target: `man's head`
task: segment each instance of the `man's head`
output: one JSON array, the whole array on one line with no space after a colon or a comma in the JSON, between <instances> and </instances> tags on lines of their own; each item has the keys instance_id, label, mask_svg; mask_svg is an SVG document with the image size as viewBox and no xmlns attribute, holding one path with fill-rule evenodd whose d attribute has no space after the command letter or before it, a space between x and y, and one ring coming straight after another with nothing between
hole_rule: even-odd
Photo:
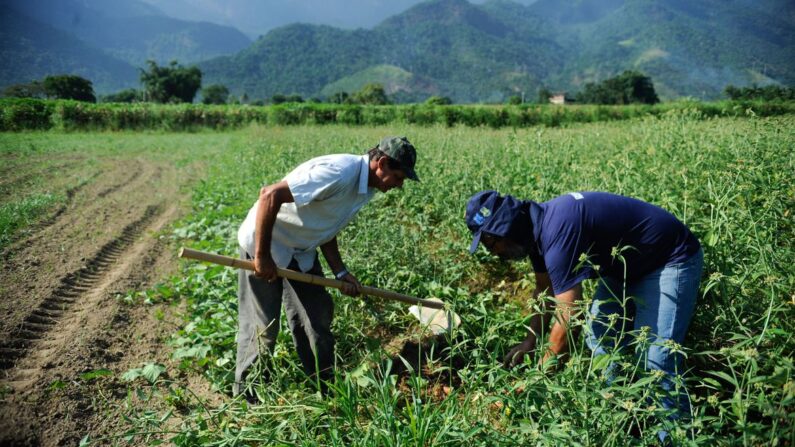
<instances>
[{"instance_id":1,"label":"man's head","mask_svg":"<svg viewBox=\"0 0 795 447\"><path fill-rule=\"evenodd\" d=\"M531 232L529 216L523 203L509 195L502 197L495 191L480 191L468 200L465 215L466 224L473 235L473 240L470 247L470 253L474 253L481 242L488 251L504 260L520 259L529 255L529 236Z\"/></svg>"},{"instance_id":2,"label":"man's head","mask_svg":"<svg viewBox=\"0 0 795 447\"><path fill-rule=\"evenodd\" d=\"M419 182L414 168L416 161L416 150L406 137L384 137L378 145L368 151L371 170L369 181L369 185L385 192L393 188L401 188L405 177Z\"/></svg>"}]
</instances>

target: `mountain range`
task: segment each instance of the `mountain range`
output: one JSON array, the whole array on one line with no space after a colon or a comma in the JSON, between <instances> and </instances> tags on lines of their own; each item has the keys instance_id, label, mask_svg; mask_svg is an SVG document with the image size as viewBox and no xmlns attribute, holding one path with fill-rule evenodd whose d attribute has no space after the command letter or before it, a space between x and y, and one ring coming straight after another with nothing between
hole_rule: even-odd
<instances>
[{"instance_id":1,"label":"mountain range","mask_svg":"<svg viewBox=\"0 0 795 447\"><path fill-rule=\"evenodd\" d=\"M345 29L322 25L300 23L274 28L253 42L232 27L170 18L151 4L135 0L14 0L0 8L0 20L17 26L2 30L0 85L29 80L23 76L78 65L83 55L83 70L101 91L116 88L112 81L125 85L146 59L195 63L203 70L203 84L222 83L234 94L260 100L278 93L326 97L340 91L355 92L368 82L379 82L398 101L420 101L431 95L449 96L456 102L499 102L514 94L533 100L541 87L560 92L578 92L586 83L599 81L627 70L638 70L651 77L662 99L690 96L705 99L719 98L725 85L795 84L795 3L790 0L539 0L529 4L503 0L490 0L476 4L461 0L426 0L369 28ZM23 59L25 67L10 67L14 57ZM48 30L59 38L45 39Z\"/></svg>"},{"instance_id":2,"label":"mountain range","mask_svg":"<svg viewBox=\"0 0 795 447\"><path fill-rule=\"evenodd\" d=\"M150 59L162 64L175 60L184 63L192 63L241 50L251 44L251 40L237 29L208 22L185 21L169 17L151 5L137 0L4 0L0 5L0 20L4 26L0 30L2 41L0 49L0 85L28 82L48 75L65 73L81 75L93 81L96 89L101 92L113 91L121 88L137 86L140 68Z\"/></svg>"}]
</instances>

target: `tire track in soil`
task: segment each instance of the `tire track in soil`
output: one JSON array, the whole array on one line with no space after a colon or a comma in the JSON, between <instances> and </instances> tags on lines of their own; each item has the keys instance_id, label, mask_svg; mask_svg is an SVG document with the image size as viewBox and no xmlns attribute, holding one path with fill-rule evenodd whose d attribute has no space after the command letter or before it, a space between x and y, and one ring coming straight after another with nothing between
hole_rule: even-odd
<instances>
[{"instance_id":1,"label":"tire track in soil","mask_svg":"<svg viewBox=\"0 0 795 447\"><path fill-rule=\"evenodd\" d=\"M70 308L88 292L93 290L108 273L126 251L142 233L150 222L162 211L160 206L149 206L140 218L125 227L119 236L103 246L94 257L87 262L85 266L63 278L59 287L33 311L29 314L7 340L0 342L0 371L11 369L21 359L43 338L49 334L50 330L70 313Z\"/></svg>"},{"instance_id":2,"label":"tire track in soil","mask_svg":"<svg viewBox=\"0 0 795 447\"><path fill-rule=\"evenodd\" d=\"M134 181L139 177L141 173L141 169L136 169L131 176L130 176L124 181L118 184L112 186L102 191L97 194L98 197L103 198L108 195L119 190L120 189L125 187L130 184Z\"/></svg>"},{"instance_id":3,"label":"tire track in soil","mask_svg":"<svg viewBox=\"0 0 795 447\"><path fill-rule=\"evenodd\" d=\"M85 187L100 176L101 172L98 170L78 184L66 190L66 200L49 216L45 218L28 229L24 235L20 235L20 239L6 247L1 257L5 262L11 254L22 250L31 246L34 241L35 236L42 231L55 224L62 215L73 205L75 196ZM135 167L132 174L127 179L120 183L111 186L103 190L96 194L96 198L103 198L117 191L130 185L141 176L142 168L140 161L134 160ZM151 176L153 180L158 180L161 175L161 168L157 167L155 173ZM70 166L73 164L66 164L62 167Z\"/></svg>"},{"instance_id":4,"label":"tire track in soil","mask_svg":"<svg viewBox=\"0 0 795 447\"><path fill-rule=\"evenodd\" d=\"M107 169L93 172L91 178L72 188L67 195L68 200L48 218L32 227L0 253L0 299L0 340L9 339L11 332L22 324L31 309L35 309L55 291L63 286L61 279L78 270L96 254L97 248L86 250L93 238L102 246L116 236L95 230L101 227L110 228L120 228L127 223L156 197L170 197L175 191L165 185L164 194L149 192L155 184L162 183L163 167L144 160L132 159L119 162L114 160L102 163ZM71 259L56 259L63 257L59 253L71 253ZM119 215L130 213L123 221L119 221ZM98 197L98 192L105 192L105 197ZM123 172L131 172L126 177ZM126 179L119 183L120 178Z\"/></svg>"}]
</instances>

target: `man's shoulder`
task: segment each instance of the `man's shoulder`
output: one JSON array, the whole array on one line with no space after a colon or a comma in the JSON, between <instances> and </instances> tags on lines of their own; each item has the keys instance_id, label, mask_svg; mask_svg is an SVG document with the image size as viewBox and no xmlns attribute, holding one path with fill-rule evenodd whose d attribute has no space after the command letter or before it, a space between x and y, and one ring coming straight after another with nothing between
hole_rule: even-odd
<instances>
[{"instance_id":1,"label":"man's shoulder","mask_svg":"<svg viewBox=\"0 0 795 447\"><path fill-rule=\"evenodd\" d=\"M322 170L332 174L337 174L344 176L358 171L362 158L363 157L351 154L331 154L316 157L308 160L296 167L288 176L304 175L312 171Z\"/></svg>"},{"instance_id":2,"label":"man's shoulder","mask_svg":"<svg viewBox=\"0 0 795 447\"><path fill-rule=\"evenodd\" d=\"M328 154L313 158L310 161L316 164L332 164L342 166L346 166L351 165L358 166L358 163L361 163L362 159L362 155L350 154Z\"/></svg>"}]
</instances>

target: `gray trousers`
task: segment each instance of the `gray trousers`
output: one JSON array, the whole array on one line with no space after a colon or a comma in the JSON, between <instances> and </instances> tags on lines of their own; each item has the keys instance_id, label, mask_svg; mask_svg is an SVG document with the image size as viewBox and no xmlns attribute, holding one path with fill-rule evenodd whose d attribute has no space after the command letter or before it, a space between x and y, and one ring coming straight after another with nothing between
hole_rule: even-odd
<instances>
[{"instance_id":1,"label":"gray trousers","mask_svg":"<svg viewBox=\"0 0 795 447\"><path fill-rule=\"evenodd\" d=\"M271 283L255 276L253 272L240 269L239 274L238 303L239 330L237 337L237 349L235 381L232 392L238 396L245 386L244 379L246 371L255 361L260 354L269 354L273 351L280 328L280 312L283 304L294 343L305 373L310 377L315 378L319 372L320 379L328 379L333 371L335 339L330 329L333 316L333 301L328 292L321 286L281 279ZM316 257L313 267L308 273L323 276L321 265ZM242 248L240 254L242 259L252 259ZM297 262L293 259L288 268L298 270Z\"/></svg>"}]
</instances>

